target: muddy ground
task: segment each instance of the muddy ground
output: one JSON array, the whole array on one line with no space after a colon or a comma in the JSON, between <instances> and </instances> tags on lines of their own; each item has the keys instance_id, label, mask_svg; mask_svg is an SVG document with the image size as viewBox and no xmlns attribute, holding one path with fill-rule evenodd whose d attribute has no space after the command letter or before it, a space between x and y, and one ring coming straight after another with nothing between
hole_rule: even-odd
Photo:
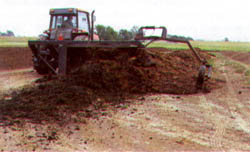
<instances>
[{"instance_id":1,"label":"muddy ground","mask_svg":"<svg viewBox=\"0 0 250 152\"><path fill-rule=\"evenodd\" d=\"M114 77L104 70L108 79L95 80L99 83L86 83L86 81L79 81L79 74L69 78L58 80L53 77L42 78L33 71L32 67L30 50L26 48L8 48L0 50L0 89L1 93L0 106L0 150L7 151L15 150L28 151L34 150L39 151L47 150L66 151L75 151L79 150L92 151L157 151L190 150L250 150L250 88L248 70L250 70L248 62L250 55L246 53L239 53L229 52L217 53L216 57L204 53L205 57L212 59L214 67L213 78L205 83L205 90L194 91L195 76L198 65L189 52L169 54L165 55L163 49L156 54L149 50L151 60L158 66L142 66L134 57L126 64L129 68L123 68L124 62L96 60L90 61L86 66L94 65L95 69L94 74L99 74L104 71L99 65L103 65L112 72L118 69L121 71L114 75L122 75ZM165 74L165 70L176 70L174 77L169 77L169 88L174 87L177 92L172 92L166 87L163 91L160 81ZM85 66L79 71L82 78L92 78L93 71L87 72ZM140 71L141 75L137 81L131 81L125 78L130 77L134 70ZM142 79L153 84L149 86L142 83L138 87L134 87L134 91L130 92L132 86ZM184 60L194 64L184 65L185 69L178 69ZM237 71L236 63L244 66L243 70ZM110 80L115 79L117 83L112 85ZM165 64L174 63L167 69ZM102 88L109 89L107 86L111 86L108 91L103 91ZM161 60L157 60L160 53ZM151 78L150 71L154 72ZM185 74L187 79L183 81ZM114 65L111 69L109 65ZM156 89L151 90L152 86ZM135 89L141 86L139 90ZM181 85L182 87L175 87Z\"/></svg>"}]
</instances>

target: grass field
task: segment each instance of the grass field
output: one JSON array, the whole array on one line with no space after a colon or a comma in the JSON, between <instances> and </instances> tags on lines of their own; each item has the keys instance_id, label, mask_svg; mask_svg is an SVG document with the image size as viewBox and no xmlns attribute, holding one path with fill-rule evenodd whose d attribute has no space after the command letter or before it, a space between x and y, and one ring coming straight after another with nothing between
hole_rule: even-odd
<instances>
[{"instance_id":1,"label":"grass field","mask_svg":"<svg viewBox=\"0 0 250 152\"><path fill-rule=\"evenodd\" d=\"M200 48L201 50L214 51L235 51L246 52L250 52L250 42L229 42L209 41L191 41L192 46L195 48ZM29 41L27 40L34 40L38 38L32 37L0 37L0 47L26 47L28 46L27 42ZM162 41L158 41L160 42L156 42L149 45L149 47L160 47L172 49L188 49L188 47L186 44L174 43L169 43Z\"/></svg>"},{"instance_id":2,"label":"grass field","mask_svg":"<svg viewBox=\"0 0 250 152\"><path fill-rule=\"evenodd\" d=\"M250 52L250 42L228 42L210 41L191 41L192 46L195 48L200 48L201 50L214 51L235 51L246 52ZM188 49L188 47L186 44L174 43L170 43L162 41L160 41L149 45L149 47L162 47L172 49Z\"/></svg>"},{"instance_id":3,"label":"grass field","mask_svg":"<svg viewBox=\"0 0 250 152\"><path fill-rule=\"evenodd\" d=\"M0 47L28 47L28 40L34 40L37 38L33 37L0 37Z\"/></svg>"}]
</instances>

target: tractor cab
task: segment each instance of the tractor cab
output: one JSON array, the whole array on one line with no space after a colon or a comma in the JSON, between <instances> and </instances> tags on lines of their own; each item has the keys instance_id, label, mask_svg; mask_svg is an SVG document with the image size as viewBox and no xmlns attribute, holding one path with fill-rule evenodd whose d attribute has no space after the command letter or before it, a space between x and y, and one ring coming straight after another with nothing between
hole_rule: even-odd
<instances>
[{"instance_id":1,"label":"tractor cab","mask_svg":"<svg viewBox=\"0 0 250 152\"><path fill-rule=\"evenodd\" d=\"M81 10L76 8L64 8L62 9L50 9L50 17L51 15L49 30L45 31L48 40L86 40L90 39L91 34L91 30L89 13L86 11Z\"/></svg>"}]
</instances>

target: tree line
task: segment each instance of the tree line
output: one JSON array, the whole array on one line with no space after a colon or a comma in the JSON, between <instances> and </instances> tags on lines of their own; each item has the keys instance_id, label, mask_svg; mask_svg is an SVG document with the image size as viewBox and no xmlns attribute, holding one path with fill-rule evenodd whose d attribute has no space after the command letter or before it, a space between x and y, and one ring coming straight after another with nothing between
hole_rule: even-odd
<instances>
[{"instance_id":1,"label":"tree line","mask_svg":"<svg viewBox=\"0 0 250 152\"><path fill-rule=\"evenodd\" d=\"M15 36L13 32L9 30L8 29L6 33L4 33L0 32L0 36Z\"/></svg>"},{"instance_id":2,"label":"tree line","mask_svg":"<svg viewBox=\"0 0 250 152\"><path fill-rule=\"evenodd\" d=\"M175 35L168 35L169 38L174 38L184 40L193 41L193 38L192 37L188 37Z\"/></svg>"},{"instance_id":3,"label":"tree line","mask_svg":"<svg viewBox=\"0 0 250 152\"><path fill-rule=\"evenodd\" d=\"M96 30L97 34L101 40L132 40L135 36L139 29L140 28L136 26L132 27L130 30L124 29L120 29L118 32L114 30L111 26L106 26L102 25L98 24L100 25L96 25Z\"/></svg>"},{"instance_id":4,"label":"tree line","mask_svg":"<svg viewBox=\"0 0 250 152\"><path fill-rule=\"evenodd\" d=\"M133 40L139 29L139 27L138 26L134 26L129 30L125 29L121 29L118 31L114 30L111 26L106 26L98 24L97 26L96 24L96 30L98 37L99 35L100 40ZM185 40L193 40L193 38L189 37L174 35L168 35L167 37L171 38L175 38Z\"/></svg>"}]
</instances>

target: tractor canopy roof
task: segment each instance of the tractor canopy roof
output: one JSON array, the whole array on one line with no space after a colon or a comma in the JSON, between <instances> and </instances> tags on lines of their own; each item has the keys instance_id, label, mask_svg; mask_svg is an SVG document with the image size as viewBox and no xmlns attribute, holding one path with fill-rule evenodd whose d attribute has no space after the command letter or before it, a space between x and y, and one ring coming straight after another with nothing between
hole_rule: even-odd
<instances>
[{"instance_id":1,"label":"tractor canopy roof","mask_svg":"<svg viewBox=\"0 0 250 152\"><path fill-rule=\"evenodd\" d=\"M76 8L54 8L50 9L50 15L59 15L63 14L72 15L76 15L79 11L82 12L88 13L89 12Z\"/></svg>"}]
</instances>

